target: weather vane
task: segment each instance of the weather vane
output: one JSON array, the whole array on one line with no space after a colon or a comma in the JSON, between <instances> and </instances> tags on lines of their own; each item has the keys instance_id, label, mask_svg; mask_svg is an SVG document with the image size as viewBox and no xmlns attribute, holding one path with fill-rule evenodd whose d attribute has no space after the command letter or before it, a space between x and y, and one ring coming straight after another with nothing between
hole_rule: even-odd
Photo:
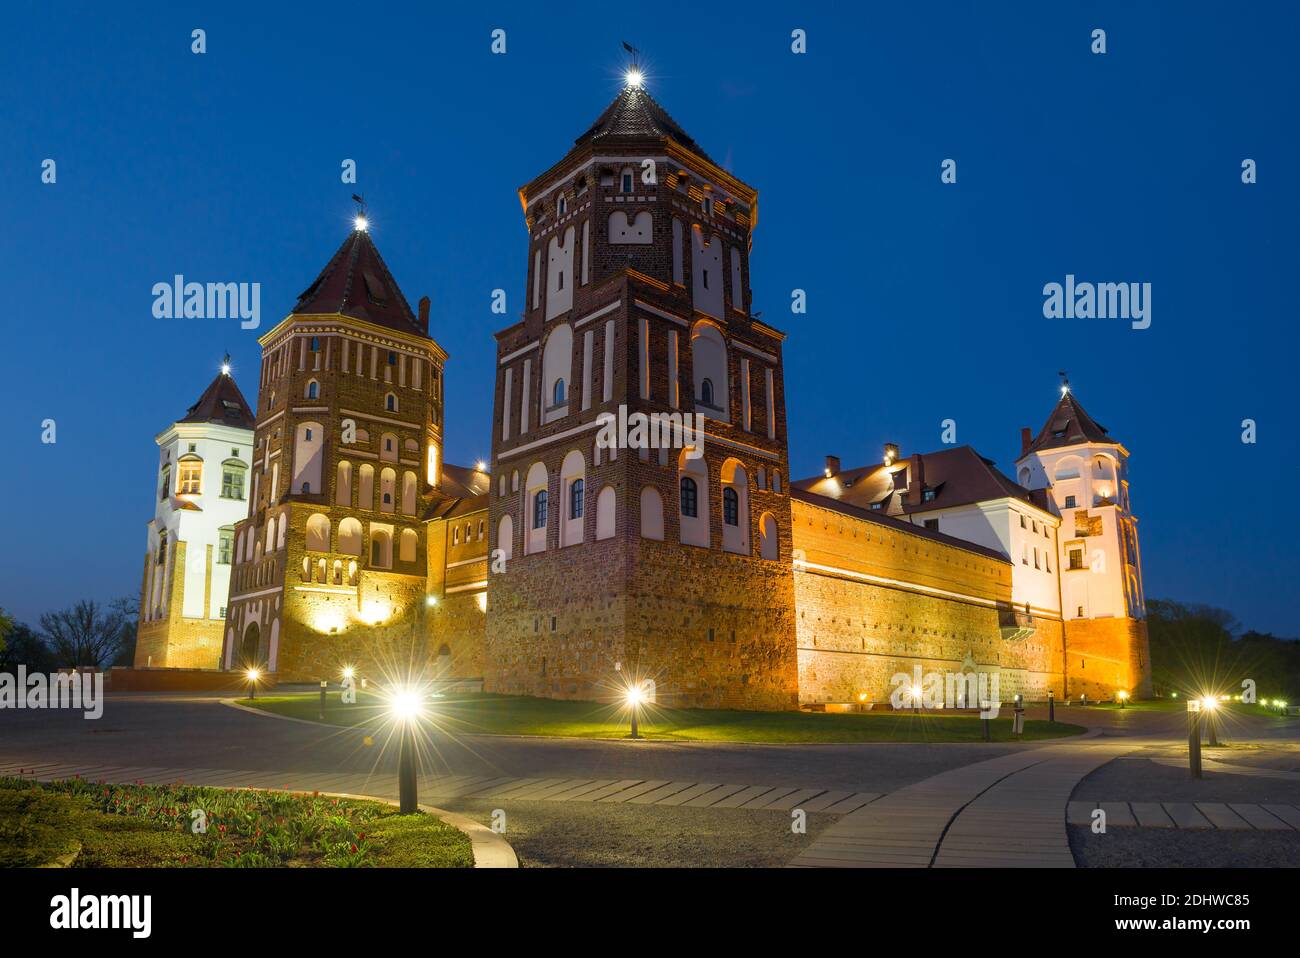
<instances>
[{"instance_id":1,"label":"weather vane","mask_svg":"<svg viewBox=\"0 0 1300 958\"><path fill-rule=\"evenodd\" d=\"M1062 395L1068 394L1070 388L1070 384L1067 373L1066 371L1062 370L1057 372L1062 381L1061 388Z\"/></svg>"},{"instance_id":2,"label":"weather vane","mask_svg":"<svg viewBox=\"0 0 1300 958\"><path fill-rule=\"evenodd\" d=\"M358 210L354 221L356 229L361 230L365 230L368 224L367 209L363 196L354 193L351 198L358 204Z\"/></svg>"},{"instance_id":3,"label":"weather vane","mask_svg":"<svg viewBox=\"0 0 1300 958\"><path fill-rule=\"evenodd\" d=\"M625 41L622 41L622 45L631 57L631 62L628 69L625 74L625 80L628 87L635 88L640 88L643 82L644 75L639 66L639 51L634 47Z\"/></svg>"}]
</instances>

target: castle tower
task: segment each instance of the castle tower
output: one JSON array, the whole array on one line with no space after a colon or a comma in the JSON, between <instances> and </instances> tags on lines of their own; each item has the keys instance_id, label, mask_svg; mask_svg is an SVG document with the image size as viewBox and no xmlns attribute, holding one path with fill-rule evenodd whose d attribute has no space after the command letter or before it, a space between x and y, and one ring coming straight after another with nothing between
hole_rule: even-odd
<instances>
[{"instance_id":1,"label":"castle tower","mask_svg":"<svg viewBox=\"0 0 1300 958\"><path fill-rule=\"evenodd\" d=\"M1136 518L1131 509L1128 476L1128 451L1084 410L1065 380L1055 408L1036 437L1027 428L1022 431L1022 451L1017 463L1018 482L1029 489L1046 489L1062 519L1057 556L1065 631L1065 678L1068 694L1108 698L1121 688L1137 694L1150 694L1150 664Z\"/></svg>"},{"instance_id":2,"label":"castle tower","mask_svg":"<svg viewBox=\"0 0 1300 958\"><path fill-rule=\"evenodd\" d=\"M798 703L781 334L750 312L749 255L758 197L752 188L719 167L638 82L631 81L559 162L519 190L530 242L523 319L497 333L498 369L495 387L490 515L494 553L505 565L490 577L485 680L488 690L565 698L601 698L626 677L653 679L660 703L785 709ZM605 413L626 421L637 414L702 415L703 448L603 448L597 440Z\"/></svg>"},{"instance_id":3,"label":"castle tower","mask_svg":"<svg viewBox=\"0 0 1300 958\"><path fill-rule=\"evenodd\" d=\"M253 445L253 414L230 373L229 358L187 414L158 435L159 461L155 516L148 524L134 666L138 668L215 668L219 666L236 523L246 515L249 471Z\"/></svg>"},{"instance_id":4,"label":"castle tower","mask_svg":"<svg viewBox=\"0 0 1300 958\"><path fill-rule=\"evenodd\" d=\"M335 676L344 664L368 665L409 645L422 625L427 580L425 512L441 479L444 351L428 335L428 298L421 299L417 318L373 243L363 217L284 320L260 338L262 358L248 515L236 528L235 561L223 658L226 669L255 664L276 673L282 682Z\"/></svg>"}]
</instances>

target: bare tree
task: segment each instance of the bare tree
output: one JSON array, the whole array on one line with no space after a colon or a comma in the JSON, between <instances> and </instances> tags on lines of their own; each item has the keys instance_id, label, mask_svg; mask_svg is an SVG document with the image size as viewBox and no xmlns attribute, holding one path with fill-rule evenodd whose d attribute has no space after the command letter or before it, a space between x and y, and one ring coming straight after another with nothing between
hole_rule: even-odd
<instances>
[{"instance_id":1,"label":"bare tree","mask_svg":"<svg viewBox=\"0 0 1300 958\"><path fill-rule=\"evenodd\" d=\"M40 620L43 637L59 667L100 667L115 657L124 641L129 640L131 618L129 604L126 600L117 600L105 607L92 600L81 600L70 608L42 614Z\"/></svg>"}]
</instances>

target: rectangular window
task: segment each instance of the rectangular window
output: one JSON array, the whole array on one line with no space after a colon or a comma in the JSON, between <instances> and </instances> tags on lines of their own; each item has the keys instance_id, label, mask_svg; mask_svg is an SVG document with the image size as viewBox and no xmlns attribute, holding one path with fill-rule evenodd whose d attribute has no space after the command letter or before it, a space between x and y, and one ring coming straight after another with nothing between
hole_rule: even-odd
<instances>
[{"instance_id":1,"label":"rectangular window","mask_svg":"<svg viewBox=\"0 0 1300 958\"><path fill-rule=\"evenodd\" d=\"M1080 549L1072 549L1068 551L1068 569L1073 570L1079 570L1083 568L1083 551Z\"/></svg>"},{"instance_id":2,"label":"rectangular window","mask_svg":"<svg viewBox=\"0 0 1300 958\"><path fill-rule=\"evenodd\" d=\"M200 490L202 467L201 462L181 462L179 469L179 493L184 494L198 494Z\"/></svg>"},{"instance_id":3,"label":"rectangular window","mask_svg":"<svg viewBox=\"0 0 1300 958\"><path fill-rule=\"evenodd\" d=\"M227 469L223 470L222 497L225 498L241 500L245 498L244 491L244 469Z\"/></svg>"},{"instance_id":4,"label":"rectangular window","mask_svg":"<svg viewBox=\"0 0 1300 958\"><path fill-rule=\"evenodd\" d=\"M934 531L938 531L939 523L938 519L929 519L924 521L924 527L929 530Z\"/></svg>"},{"instance_id":5,"label":"rectangular window","mask_svg":"<svg viewBox=\"0 0 1300 958\"><path fill-rule=\"evenodd\" d=\"M545 528L547 519L547 492L543 490L536 493L534 499L534 506L533 529L539 529Z\"/></svg>"},{"instance_id":6,"label":"rectangular window","mask_svg":"<svg viewBox=\"0 0 1300 958\"><path fill-rule=\"evenodd\" d=\"M1070 495L1065 497L1065 508L1070 509L1076 508L1076 496Z\"/></svg>"},{"instance_id":7,"label":"rectangular window","mask_svg":"<svg viewBox=\"0 0 1300 958\"><path fill-rule=\"evenodd\" d=\"M219 531L218 556L218 564L231 564L233 549L233 529L223 529Z\"/></svg>"}]
</instances>

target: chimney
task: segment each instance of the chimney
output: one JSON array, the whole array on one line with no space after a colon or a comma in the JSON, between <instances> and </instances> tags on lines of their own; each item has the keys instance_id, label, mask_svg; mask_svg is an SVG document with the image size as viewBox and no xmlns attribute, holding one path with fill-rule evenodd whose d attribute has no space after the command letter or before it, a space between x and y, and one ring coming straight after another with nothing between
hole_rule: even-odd
<instances>
[{"instance_id":1,"label":"chimney","mask_svg":"<svg viewBox=\"0 0 1300 958\"><path fill-rule=\"evenodd\" d=\"M1028 450L1032 442L1032 430L1028 427L1022 427L1021 434L1021 454L1024 455Z\"/></svg>"},{"instance_id":2,"label":"chimney","mask_svg":"<svg viewBox=\"0 0 1300 958\"><path fill-rule=\"evenodd\" d=\"M908 482L906 496L908 505L920 505L923 501L924 479L924 470L922 454L915 454L910 458Z\"/></svg>"},{"instance_id":3,"label":"chimney","mask_svg":"<svg viewBox=\"0 0 1300 958\"><path fill-rule=\"evenodd\" d=\"M825 474L828 478L837 474L841 471L841 461L838 456L828 455L825 458Z\"/></svg>"},{"instance_id":4,"label":"chimney","mask_svg":"<svg viewBox=\"0 0 1300 958\"><path fill-rule=\"evenodd\" d=\"M899 448L897 444L891 442L884 445L884 464L890 465L899 458Z\"/></svg>"},{"instance_id":5,"label":"chimney","mask_svg":"<svg viewBox=\"0 0 1300 958\"><path fill-rule=\"evenodd\" d=\"M420 328L427 334L429 326L429 318L430 300L428 296L424 296L419 300L418 307L418 316Z\"/></svg>"}]
</instances>

